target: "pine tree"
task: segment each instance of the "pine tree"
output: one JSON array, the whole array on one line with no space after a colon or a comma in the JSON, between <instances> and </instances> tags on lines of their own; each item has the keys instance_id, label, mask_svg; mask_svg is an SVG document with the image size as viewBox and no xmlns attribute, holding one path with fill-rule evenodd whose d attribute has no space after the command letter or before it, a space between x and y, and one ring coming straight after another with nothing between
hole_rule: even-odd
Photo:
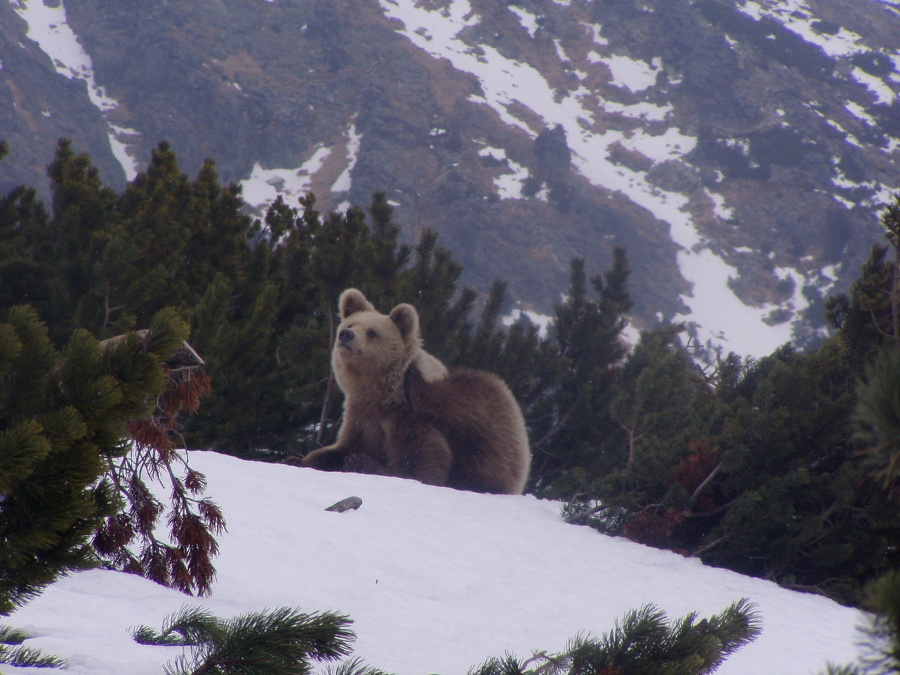
<instances>
[{"instance_id":1,"label":"pine tree","mask_svg":"<svg viewBox=\"0 0 900 675\"><path fill-rule=\"evenodd\" d=\"M447 363L457 366L469 365L470 346L472 325L469 319L478 295L469 287L458 288L458 283L463 269L449 251L437 245L439 233L429 230L424 230L414 248L414 263L402 273L399 300L410 302L416 306L420 316L420 324L426 348Z\"/></svg>"},{"instance_id":2,"label":"pine tree","mask_svg":"<svg viewBox=\"0 0 900 675\"><path fill-rule=\"evenodd\" d=\"M626 408L613 407L613 414L625 420L638 444L633 447L627 434L619 439L619 465L588 483L581 499L568 504L565 516L603 531L700 557L705 563L775 580L789 587L821 592L847 603L858 602L861 585L899 562L890 542L900 535L900 516L883 487L867 477L870 470L857 452L852 425L856 379L849 351L842 349L840 336L805 355L788 348L746 365L733 356L724 360L716 379L709 380L686 359L674 371L666 369L680 362L659 354L646 360L643 370L632 370L645 348L639 345L622 369L617 387L622 387ZM679 373L689 385L674 395L664 381ZM634 413L639 398L644 416L621 417L621 412ZM653 376L643 385L629 373L648 373ZM628 467L628 452L636 447L633 466Z\"/></svg>"},{"instance_id":3,"label":"pine tree","mask_svg":"<svg viewBox=\"0 0 900 675\"><path fill-rule=\"evenodd\" d=\"M0 196L0 308L7 308L19 303L29 303L41 313L50 313L52 296L47 270L28 250L28 243L35 233L46 229L48 217L43 204L38 200L36 191L32 188L21 186L12 190L8 195ZM0 162L7 151L6 146L0 141Z\"/></svg>"},{"instance_id":4,"label":"pine tree","mask_svg":"<svg viewBox=\"0 0 900 675\"><path fill-rule=\"evenodd\" d=\"M39 222L24 230L18 253L19 257L29 260L42 277L34 304L40 311L42 320L46 321L55 344L62 345L76 327L86 327L84 321L91 312L92 303L85 299L92 295L93 279L92 266L101 254L101 234L109 225L114 213L115 192L103 186L98 172L86 154L75 154L69 141L64 139L59 142L55 156L48 169L51 186L52 216L47 223ZM32 301L29 290L19 287L22 293L10 298L5 308Z\"/></svg>"},{"instance_id":5,"label":"pine tree","mask_svg":"<svg viewBox=\"0 0 900 675\"><path fill-rule=\"evenodd\" d=\"M866 378L857 391L858 399L856 413L857 439L865 444L867 457L876 477L888 491L898 497L900 488L900 351L895 344L884 345L877 358L866 371Z\"/></svg>"},{"instance_id":6,"label":"pine tree","mask_svg":"<svg viewBox=\"0 0 900 675\"><path fill-rule=\"evenodd\" d=\"M859 277L852 285L849 295L839 294L828 298L825 303L827 320L837 331L837 336L848 351L853 367L861 371L884 340L893 321L891 314L890 290L893 274L893 263L887 260L888 246L875 245L870 256L864 264Z\"/></svg>"},{"instance_id":7,"label":"pine tree","mask_svg":"<svg viewBox=\"0 0 900 675\"><path fill-rule=\"evenodd\" d=\"M104 517L115 513L119 507L113 492L99 480L107 468L107 460L126 454L127 423L150 415L167 382L162 362L170 355L143 349L136 334L129 334L107 349L85 331L76 331L60 353L52 344L46 327L31 308L19 307L11 309L0 327L0 492L0 613L8 613L34 596L45 586L67 572L92 566L98 562L89 541ZM152 340L161 350L183 337L170 321L157 322Z\"/></svg>"},{"instance_id":8,"label":"pine tree","mask_svg":"<svg viewBox=\"0 0 900 675\"><path fill-rule=\"evenodd\" d=\"M616 427L608 440L608 465L602 472L592 471L574 475L581 480L572 486L570 493L583 493L583 499L573 499L566 505L565 518L571 522L594 525L601 530L625 535L641 543L684 550L689 547L674 531L683 523L686 513L703 503L709 481L721 468L719 448L709 438L713 421L712 393L705 375L679 340L683 328L678 325L641 333L640 340L619 368L612 386L609 414ZM591 504L597 498L602 498L603 507Z\"/></svg>"},{"instance_id":9,"label":"pine tree","mask_svg":"<svg viewBox=\"0 0 900 675\"><path fill-rule=\"evenodd\" d=\"M557 306L550 337L558 350L561 369L558 385L547 390L549 398L544 404L536 403L541 415L532 429L534 482L545 486L564 477L551 492L566 491L586 471L596 475L609 469L612 464L604 449L613 424L608 415L615 367L626 354L621 335L627 323L625 316L631 305L626 283L630 272L624 249L615 248L611 270L593 277L589 281L597 298L590 298L584 259L572 260L569 293L565 302Z\"/></svg>"},{"instance_id":10,"label":"pine tree","mask_svg":"<svg viewBox=\"0 0 900 675\"><path fill-rule=\"evenodd\" d=\"M76 155L69 141L62 141L50 170L54 212L48 219L27 188L12 192L0 205L0 310L34 299L56 345L63 344L74 328L83 328L102 340L146 324L157 311L170 306L191 324L192 345L204 358L213 389L200 412L187 422L184 439L194 447L212 447L226 452L275 458L324 444L334 431L339 394L330 378L329 354L337 321L335 310L338 294L350 285L362 288L379 307L410 300L419 306L426 345L448 363L459 365L492 364L494 355L507 352L493 309L477 331L469 320L477 295L470 289L456 287L463 268L440 246L434 232L424 232L415 248L399 241L400 232L383 192L374 194L367 213L355 206L342 213L318 214L312 194L301 200L299 210L277 199L261 222L246 217L238 186L220 186L213 160L206 161L193 181L184 174L170 145L161 142L144 170L118 195L103 187L88 155ZM544 348L516 328L516 349Z\"/></svg>"},{"instance_id":11,"label":"pine tree","mask_svg":"<svg viewBox=\"0 0 900 675\"><path fill-rule=\"evenodd\" d=\"M894 256L891 274L889 293L890 315L891 319L889 333L895 340L900 338L900 194L895 194L894 203L887 207L881 217L881 222L885 232L885 236L893 250Z\"/></svg>"},{"instance_id":12,"label":"pine tree","mask_svg":"<svg viewBox=\"0 0 900 675\"><path fill-rule=\"evenodd\" d=\"M368 209L371 219L371 247L370 260L366 266L372 278L371 285L361 290L369 297L375 298L380 305L391 306L401 302L401 272L406 266L412 253L412 248L409 244L397 242L402 229L393 222L393 209L388 202L385 192L374 192Z\"/></svg>"},{"instance_id":13,"label":"pine tree","mask_svg":"<svg viewBox=\"0 0 900 675\"><path fill-rule=\"evenodd\" d=\"M881 221L889 246L875 245L869 258L863 266L860 276L852 286L849 295L839 294L828 298L825 305L827 319L838 331L846 348L850 350L853 366L860 370L869 362L878 348L885 340L896 342L900 337L900 192L882 214ZM888 257L889 249L893 250L892 261Z\"/></svg>"},{"instance_id":14,"label":"pine tree","mask_svg":"<svg viewBox=\"0 0 900 675\"><path fill-rule=\"evenodd\" d=\"M116 202L116 220L104 231L103 250L93 269L95 279L92 293L95 305L105 308L104 316L82 324L91 329L110 330L114 333L135 323L144 325L154 313L165 307L177 307L186 316L218 274L223 275L237 286L235 292L244 292L243 283L251 257L249 235L252 229L251 219L240 212L243 204L236 186L220 187L213 160L204 162L195 181L191 181L180 169L175 154L165 142L153 152L148 168L129 184Z\"/></svg>"},{"instance_id":15,"label":"pine tree","mask_svg":"<svg viewBox=\"0 0 900 675\"><path fill-rule=\"evenodd\" d=\"M676 342L680 327L674 326L654 332L645 332L623 366L617 379L615 396L611 403L611 415L626 434L628 451L624 467L635 476L659 473L660 463L667 464L680 460L679 451L668 448L651 449L654 444L677 445L686 446L685 437L689 437L693 414L707 384L685 349Z\"/></svg>"},{"instance_id":16,"label":"pine tree","mask_svg":"<svg viewBox=\"0 0 900 675\"><path fill-rule=\"evenodd\" d=\"M91 279L90 267L97 254L94 238L106 225L111 214L114 195L103 187L96 172L86 155L75 155L69 141L61 140L49 169L53 202L60 210L49 217L33 189L22 186L14 189L0 200L0 308L3 312L18 304L31 304L48 324L52 340L58 345L66 341L77 324L76 317L80 297L90 289Z\"/></svg>"},{"instance_id":17,"label":"pine tree","mask_svg":"<svg viewBox=\"0 0 900 675\"><path fill-rule=\"evenodd\" d=\"M611 412L622 428L606 440L612 468L575 476L586 489L565 508L566 519L702 558L704 562L775 580L789 587L826 593L843 602L859 603L862 584L900 563L893 542L900 534L900 519L896 507L894 431L897 364L890 359L897 341L893 335L896 260L888 260L887 246L876 246L849 294L829 299L828 315L837 332L819 347L802 354L788 345L767 357L745 363L734 354L721 359L712 375L693 369L685 354L676 361L668 348L650 355L646 335L617 375ZM900 208L894 206L883 217L890 244L896 248ZM858 375L880 350L884 359L869 368L868 382L856 394ZM669 389L674 377L687 378L677 393ZM871 449L866 457L857 454L861 443ZM883 482L870 479L874 470ZM854 439L854 410L858 428Z\"/></svg>"},{"instance_id":18,"label":"pine tree","mask_svg":"<svg viewBox=\"0 0 900 675\"><path fill-rule=\"evenodd\" d=\"M862 660L867 672L900 673L900 570L894 569L870 585L867 592L866 608L872 613L871 622L866 631L866 654Z\"/></svg>"}]
</instances>

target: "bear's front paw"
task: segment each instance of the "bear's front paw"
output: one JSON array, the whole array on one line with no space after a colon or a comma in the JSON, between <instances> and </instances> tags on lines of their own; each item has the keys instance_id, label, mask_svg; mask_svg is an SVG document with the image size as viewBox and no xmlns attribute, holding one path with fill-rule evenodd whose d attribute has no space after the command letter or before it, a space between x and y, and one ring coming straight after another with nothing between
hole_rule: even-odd
<instances>
[{"instance_id":1,"label":"bear's front paw","mask_svg":"<svg viewBox=\"0 0 900 675\"><path fill-rule=\"evenodd\" d=\"M314 451L303 458L301 465L319 470L330 471L341 471L343 466L344 453L332 448L323 448Z\"/></svg>"}]
</instances>

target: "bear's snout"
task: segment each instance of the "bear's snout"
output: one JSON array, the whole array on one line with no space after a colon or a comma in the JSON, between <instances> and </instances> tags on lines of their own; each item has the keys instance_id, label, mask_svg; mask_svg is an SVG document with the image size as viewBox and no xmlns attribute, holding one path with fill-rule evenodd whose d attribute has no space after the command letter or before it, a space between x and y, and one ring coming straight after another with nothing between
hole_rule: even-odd
<instances>
[{"instance_id":1,"label":"bear's snout","mask_svg":"<svg viewBox=\"0 0 900 675\"><path fill-rule=\"evenodd\" d=\"M353 354L359 353L359 347L355 342L355 334L353 330L348 328L339 330L336 348L341 348L341 351Z\"/></svg>"}]
</instances>

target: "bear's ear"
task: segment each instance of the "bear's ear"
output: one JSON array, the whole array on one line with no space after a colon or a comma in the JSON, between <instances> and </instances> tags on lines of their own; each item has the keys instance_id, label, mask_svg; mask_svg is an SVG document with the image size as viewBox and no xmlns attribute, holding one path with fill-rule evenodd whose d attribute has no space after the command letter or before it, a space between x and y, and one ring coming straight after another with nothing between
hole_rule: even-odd
<instances>
[{"instance_id":1,"label":"bear's ear","mask_svg":"<svg viewBox=\"0 0 900 675\"><path fill-rule=\"evenodd\" d=\"M360 291L354 288L350 288L342 292L339 301L339 309L342 320L357 312L364 311L374 311L374 307L365 297Z\"/></svg>"},{"instance_id":2,"label":"bear's ear","mask_svg":"<svg viewBox=\"0 0 900 675\"><path fill-rule=\"evenodd\" d=\"M390 316L391 320L396 324L403 338L407 340L411 338L417 338L419 333L419 318L416 309L411 305L404 303L398 305L391 311Z\"/></svg>"}]
</instances>

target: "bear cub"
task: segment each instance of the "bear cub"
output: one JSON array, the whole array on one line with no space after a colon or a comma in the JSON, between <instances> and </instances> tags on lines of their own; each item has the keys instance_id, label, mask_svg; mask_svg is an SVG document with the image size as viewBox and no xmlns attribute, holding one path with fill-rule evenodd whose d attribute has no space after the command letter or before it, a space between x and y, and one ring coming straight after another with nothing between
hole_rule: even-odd
<instances>
[{"instance_id":1,"label":"bear cub","mask_svg":"<svg viewBox=\"0 0 900 675\"><path fill-rule=\"evenodd\" d=\"M345 398L343 419L336 444L309 453L300 464L322 470L342 470L347 456L373 473L416 479L424 483L486 493L521 494L527 481L531 457L524 419L515 398L502 380L487 372L463 369L449 372L441 361L422 349L417 310L409 304L398 304L387 316L378 312L358 289L347 289L340 295L339 308L341 319L332 353L332 369Z\"/></svg>"}]
</instances>

